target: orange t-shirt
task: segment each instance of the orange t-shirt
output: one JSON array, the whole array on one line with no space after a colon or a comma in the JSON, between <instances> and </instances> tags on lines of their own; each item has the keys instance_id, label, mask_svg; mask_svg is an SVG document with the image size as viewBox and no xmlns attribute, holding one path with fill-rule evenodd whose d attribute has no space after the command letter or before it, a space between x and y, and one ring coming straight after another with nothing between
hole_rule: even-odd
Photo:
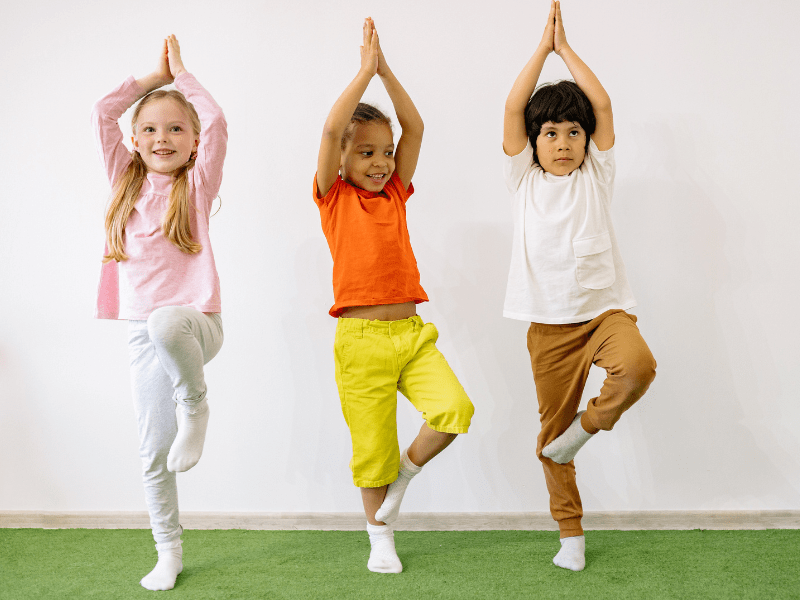
<instances>
[{"instance_id":1,"label":"orange t-shirt","mask_svg":"<svg viewBox=\"0 0 800 600\"><path fill-rule=\"evenodd\" d=\"M328 313L337 318L345 307L366 306L401 303L411 301L419 303L429 300L420 283L420 277L407 229L405 203L414 191L412 184L407 191L395 172L380 192L372 192L357 188L339 177L323 199L318 196L315 175L312 194L320 210L321 222L333 259L333 285L335 302Z\"/></svg>"}]
</instances>

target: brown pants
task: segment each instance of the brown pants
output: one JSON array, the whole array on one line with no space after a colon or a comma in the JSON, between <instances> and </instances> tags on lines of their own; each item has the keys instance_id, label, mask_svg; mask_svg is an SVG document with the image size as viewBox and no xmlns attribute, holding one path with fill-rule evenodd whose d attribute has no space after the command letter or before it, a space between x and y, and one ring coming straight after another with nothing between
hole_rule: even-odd
<instances>
[{"instance_id":1,"label":"brown pants","mask_svg":"<svg viewBox=\"0 0 800 600\"><path fill-rule=\"evenodd\" d=\"M577 413L591 364L604 368L607 374L599 396L590 400L582 422L594 425L593 430L611 430L622 414L644 395L655 376L656 363L636 325L636 317L619 310L610 310L588 322L562 325L531 324L527 337L542 426L537 445L537 455L542 462L550 500L550 512L559 525L561 538L582 535L581 519L583 511L576 483L574 461L561 465L541 455L542 449L567 429Z\"/></svg>"}]
</instances>

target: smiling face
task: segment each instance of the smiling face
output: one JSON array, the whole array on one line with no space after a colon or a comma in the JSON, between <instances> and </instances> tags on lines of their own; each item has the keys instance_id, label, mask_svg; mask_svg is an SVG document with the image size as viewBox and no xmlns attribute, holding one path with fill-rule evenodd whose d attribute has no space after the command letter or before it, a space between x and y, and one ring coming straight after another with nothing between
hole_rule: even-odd
<instances>
[{"instance_id":1,"label":"smiling face","mask_svg":"<svg viewBox=\"0 0 800 600\"><path fill-rule=\"evenodd\" d=\"M391 128L385 123L379 122L354 123L355 130L342 151L340 168L343 179L356 187L373 192L380 192L388 181L395 169L394 146Z\"/></svg>"},{"instance_id":2,"label":"smiling face","mask_svg":"<svg viewBox=\"0 0 800 600\"><path fill-rule=\"evenodd\" d=\"M199 135L194 132L190 117L185 108L175 99L168 97L163 97L151 101L144 105L139 112L133 139L134 147L140 154L148 170L163 174L171 174L179 167L186 163L199 144Z\"/></svg>"},{"instance_id":3,"label":"smiling face","mask_svg":"<svg viewBox=\"0 0 800 600\"><path fill-rule=\"evenodd\" d=\"M579 123L566 121L558 123L549 121L542 124L540 132L536 139L536 147L538 163L546 172L556 175L567 175L579 167L584 162L587 138L584 130Z\"/></svg>"}]
</instances>

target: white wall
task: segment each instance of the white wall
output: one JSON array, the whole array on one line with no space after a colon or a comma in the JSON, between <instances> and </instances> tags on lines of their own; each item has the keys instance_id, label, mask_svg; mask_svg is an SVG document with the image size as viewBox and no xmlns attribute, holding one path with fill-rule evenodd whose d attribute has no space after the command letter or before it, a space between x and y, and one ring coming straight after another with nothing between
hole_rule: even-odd
<instances>
[{"instance_id":1,"label":"white wall","mask_svg":"<svg viewBox=\"0 0 800 600\"><path fill-rule=\"evenodd\" d=\"M539 418L525 344L526 324L501 317L510 246L510 210L502 178L502 118L504 97L541 37L549 2L425 2L223 2L58 2L8 3L0 19L2 207L0 229L0 510L143 510L127 365L126 324L91 319L102 246L102 211L108 192L88 122L91 104L128 75L152 71L161 38L171 32L179 37L186 64L225 109L231 133L220 211L212 220L212 236L222 282L226 344L207 370L212 417L203 461L179 479L182 509L210 511L358 511L361 503L348 471L349 439L333 378L331 261L311 193L319 136L329 107L357 71L362 18L374 16L388 61L414 99L426 123L426 135L409 210L409 228L430 302L418 310L442 332L439 345L477 406L472 431L426 468L403 505L407 511L544 511L548 505L542 472L534 453ZM797 78L799 4L792 2L563 0L567 38L605 85L614 103L618 162L614 218L639 308L640 327L659 363L658 376L646 397L608 434L600 434L577 460L585 510L790 509L800 508L800 412L797 308L800 206L797 188L800 88ZM397 423L407 444L421 420L402 397ZM569 76L555 54L546 63L543 80ZM391 107L378 82L365 97ZM600 389L602 372L591 375L586 400Z\"/></svg>"}]
</instances>

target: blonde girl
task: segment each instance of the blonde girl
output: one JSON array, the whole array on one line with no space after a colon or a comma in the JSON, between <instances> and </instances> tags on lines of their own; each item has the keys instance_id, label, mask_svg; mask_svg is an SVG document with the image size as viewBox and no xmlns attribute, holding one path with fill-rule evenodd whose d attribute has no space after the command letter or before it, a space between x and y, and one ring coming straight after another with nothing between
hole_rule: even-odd
<instances>
[{"instance_id":1,"label":"blonde girl","mask_svg":"<svg viewBox=\"0 0 800 600\"><path fill-rule=\"evenodd\" d=\"M158 555L157 565L140 583L149 590L171 590L183 566L175 473L191 469L201 457L209 415L203 366L217 354L223 342L219 283L209 237L209 213L220 186L227 142L226 122L220 107L183 65L177 39L172 34L165 39L155 72L139 79L129 78L93 106L92 122L100 154L113 190L106 216L106 244L96 309L96 318L128 320L132 391L138 424L145 496ZM117 119L140 98L132 116L133 152L126 149ZM174 82L179 91L157 89Z\"/></svg>"}]
</instances>

